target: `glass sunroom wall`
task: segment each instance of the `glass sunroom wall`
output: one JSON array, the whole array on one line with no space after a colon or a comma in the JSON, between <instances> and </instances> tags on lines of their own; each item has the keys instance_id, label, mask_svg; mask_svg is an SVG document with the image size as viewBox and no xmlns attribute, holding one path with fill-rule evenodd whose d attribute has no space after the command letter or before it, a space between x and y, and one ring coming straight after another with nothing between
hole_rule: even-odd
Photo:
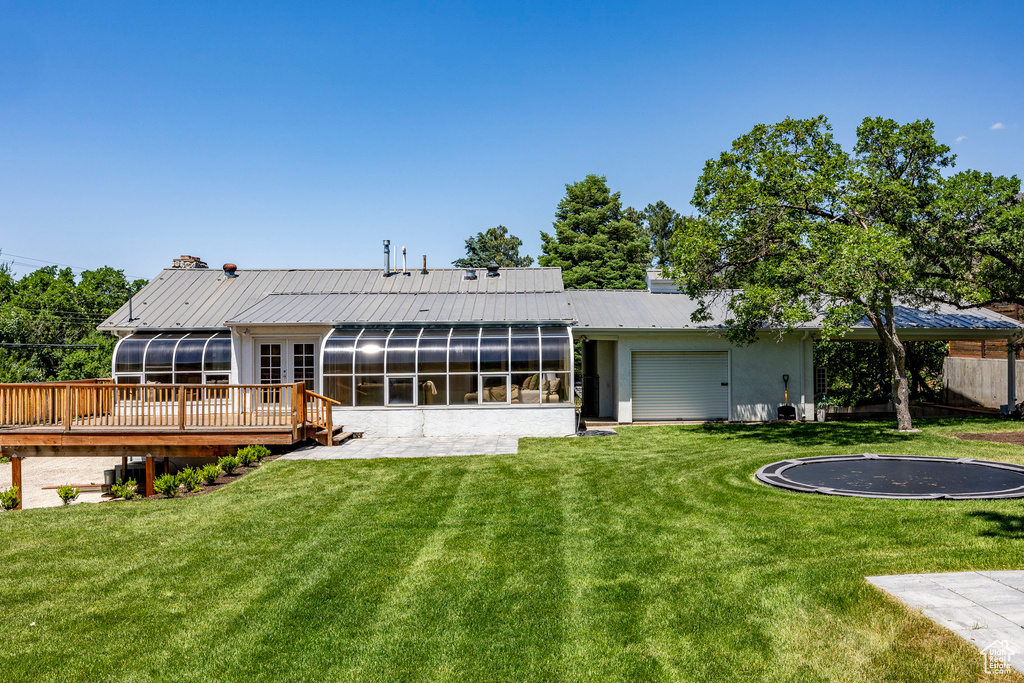
<instances>
[{"instance_id":1,"label":"glass sunroom wall","mask_svg":"<svg viewBox=\"0 0 1024 683\"><path fill-rule=\"evenodd\" d=\"M340 402L341 406L353 406L353 376L355 347L356 341L360 334L360 330L335 330L324 343L322 362L324 391L326 396Z\"/></svg>"},{"instance_id":2,"label":"glass sunroom wall","mask_svg":"<svg viewBox=\"0 0 1024 683\"><path fill-rule=\"evenodd\" d=\"M113 362L113 375L115 382L129 384L225 384L229 383L231 364L231 342L228 333L163 333L159 334L136 334L122 340L116 347Z\"/></svg>"},{"instance_id":3,"label":"glass sunroom wall","mask_svg":"<svg viewBox=\"0 0 1024 683\"><path fill-rule=\"evenodd\" d=\"M448 361L449 367L449 405L480 404L479 387L479 340L480 330L476 328L454 328L449 339Z\"/></svg>"},{"instance_id":4,"label":"glass sunroom wall","mask_svg":"<svg viewBox=\"0 0 1024 683\"><path fill-rule=\"evenodd\" d=\"M567 328L524 327L398 327L394 328L336 329L324 343L323 360L324 385L327 395L347 405L372 407L397 406L442 406L565 403L571 398L571 338Z\"/></svg>"},{"instance_id":5,"label":"glass sunroom wall","mask_svg":"<svg viewBox=\"0 0 1024 683\"><path fill-rule=\"evenodd\" d=\"M569 403L572 395L572 368L573 360L572 345L568 329L563 327L541 327L541 401L547 403Z\"/></svg>"}]
</instances>

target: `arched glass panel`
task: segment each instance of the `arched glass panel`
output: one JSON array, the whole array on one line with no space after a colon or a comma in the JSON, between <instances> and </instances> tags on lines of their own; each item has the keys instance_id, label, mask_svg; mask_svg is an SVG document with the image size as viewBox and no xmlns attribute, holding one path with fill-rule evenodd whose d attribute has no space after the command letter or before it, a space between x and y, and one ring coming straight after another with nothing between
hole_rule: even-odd
<instances>
[{"instance_id":1,"label":"arched glass panel","mask_svg":"<svg viewBox=\"0 0 1024 683\"><path fill-rule=\"evenodd\" d=\"M386 373L391 374L413 374L416 370L416 347L419 330L400 330L396 329L388 340L386 354ZM411 383L407 386L402 385L402 401L406 400L406 394L408 394L408 403L412 402L413 389Z\"/></svg>"},{"instance_id":2,"label":"arched glass panel","mask_svg":"<svg viewBox=\"0 0 1024 683\"><path fill-rule=\"evenodd\" d=\"M355 373L360 374L384 374L384 353L388 335L388 330L366 330L357 342L355 364Z\"/></svg>"},{"instance_id":3,"label":"arched glass panel","mask_svg":"<svg viewBox=\"0 0 1024 683\"><path fill-rule=\"evenodd\" d=\"M485 328L482 333L480 344L480 372L507 372L509 365L509 351L508 328Z\"/></svg>"},{"instance_id":4,"label":"arched glass panel","mask_svg":"<svg viewBox=\"0 0 1024 683\"><path fill-rule=\"evenodd\" d=\"M337 331L325 342L323 361L323 375L349 374L353 373L353 361L356 337L358 336L358 331Z\"/></svg>"},{"instance_id":5,"label":"arched glass panel","mask_svg":"<svg viewBox=\"0 0 1024 683\"><path fill-rule=\"evenodd\" d=\"M448 337L451 329L425 329L419 339L418 354L418 373L447 373Z\"/></svg>"},{"instance_id":6,"label":"arched glass panel","mask_svg":"<svg viewBox=\"0 0 1024 683\"><path fill-rule=\"evenodd\" d=\"M203 368L203 355L208 339L204 338L195 339L191 338L186 338L179 342L177 348L174 361L174 368L175 372L201 372Z\"/></svg>"},{"instance_id":7,"label":"arched glass panel","mask_svg":"<svg viewBox=\"0 0 1024 683\"><path fill-rule=\"evenodd\" d=\"M231 343L230 338L222 337L213 337L206 346L205 355L205 371L223 372L230 371L231 367Z\"/></svg>"},{"instance_id":8,"label":"arched glass panel","mask_svg":"<svg viewBox=\"0 0 1024 683\"><path fill-rule=\"evenodd\" d=\"M129 338L122 341L118 347L114 367L114 373L141 373L143 370L143 356L146 346L149 342L151 338Z\"/></svg>"},{"instance_id":9,"label":"arched glass panel","mask_svg":"<svg viewBox=\"0 0 1024 683\"><path fill-rule=\"evenodd\" d=\"M145 369L147 373L162 373L171 372L173 369L174 352L178 342L178 339L168 339L158 338L149 343L145 357Z\"/></svg>"},{"instance_id":10,"label":"arched glass panel","mask_svg":"<svg viewBox=\"0 0 1024 683\"><path fill-rule=\"evenodd\" d=\"M479 346L478 339L479 331L475 329L455 329L452 333L449 349L449 373L477 372L479 367L478 360Z\"/></svg>"},{"instance_id":11,"label":"arched glass panel","mask_svg":"<svg viewBox=\"0 0 1024 683\"><path fill-rule=\"evenodd\" d=\"M541 352L542 356L542 370L547 371L559 371L566 372L571 370L572 362L572 351L568 334L564 328L542 328Z\"/></svg>"},{"instance_id":12,"label":"arched glass panel","mask_svg":"<svg viewBox=\"0 0 1024 683\"><path fill-rule=\"evenodd\" d=\"M536 372L540 370L540 341L537 328L513 328L511 346L511 371L516 372Z\"/></svg>"}]
</instances>

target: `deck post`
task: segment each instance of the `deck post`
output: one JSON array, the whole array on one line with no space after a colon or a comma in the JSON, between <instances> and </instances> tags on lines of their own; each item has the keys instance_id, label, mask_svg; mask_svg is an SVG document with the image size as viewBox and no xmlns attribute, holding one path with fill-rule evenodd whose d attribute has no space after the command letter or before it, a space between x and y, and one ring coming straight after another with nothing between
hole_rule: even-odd
<instances>
[{"instance_id":1,"label":"deck post","mask_svg":"<svg viewBox=\"0 0 1024 683\"><path fill-rule=\"evenodd\" d=\"M121 461L121 480L125 482L128 480L128 476L127 469L128 460L127 456L122 456Z\"/></svg>"},{"instance_id":2,"label":"deck post","mask_svg":"<svg viewBox=\"0 0 1024 683\"><path fill-rule=\"evenodd\" d=\"M185 428L186 419L185 421L186 408L185 393L186 390L184 386L178 388L178 429L183 431Z\"/></svg>"},{"instance_id":3,"label":"deck post","mask_svg":"<svg viewBox=\"0 0 1024 683\"><path fill-rule=\"evenodd\" d=\"M12 474L12 486L17 487L18 491L18 502L14 509L18 510L22 509L22 504L24 495L24 491L22 479L22 468L21 457L15 453L11 458Z\"/></svg>"},{"instance_id":4,"label":"deck post","mask_svg":"<svg viewBox=\"0 0 1024 683\"><path fill-rule=\"evenodd\" d=\"M299 409L300 394L299 383L292 384L291 409L292 435L293 441L298 441L299 425L300 414L299 413L300 407Z\"/></svg>"},{"instance_id":5,"label":"deck post","mask_svg":"<svg viewBox=\"0 0 1024 683\"><path fill-rule=\"evenodd\" d=\"M331 404L325 404L325 418L327 434L326 439L326 446L333 446L333 421L332 423L333 416L333 412Z\"/></svg>"},{"instance_id":6,"label":"deck post","mask_svg":"<svg viewBox=\"0 0 1024 683\"><path fill-rule=\"evenodd\" d=\"M145 469L146 473L146 496L148 497L153 496L155 491L154 486L155 471L154 458L151 454L146 454L146 465Z\"/></svg>"},{"instance_id":7,"label":"deck post","mask_svg":"<svg viewBox=\"0 0 1024 683\"><path fill-rule=\"evenodd\" d=\"M64 388L64 413L63 417L64 427L64 431L70 431L72 419L72 406L71 402L72 392L71 394L72 389L71 385L66 385Z\"/></svg>"}]
</instances>

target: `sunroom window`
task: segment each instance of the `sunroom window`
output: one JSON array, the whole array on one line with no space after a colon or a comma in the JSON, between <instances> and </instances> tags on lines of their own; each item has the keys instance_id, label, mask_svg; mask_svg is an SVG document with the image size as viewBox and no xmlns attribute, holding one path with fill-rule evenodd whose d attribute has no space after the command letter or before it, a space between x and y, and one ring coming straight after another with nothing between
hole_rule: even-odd
<instances>
[{"instance_id":1,"label":"sunroom window","mask_svg":"<svg viewBox=\"0 0 1024 683\"><path fill-rule=\"evenodd\" d=\"M115 350L113 362L113 377L117 383L128 384L229 384L231 368L231 341L228 333L193 333L135 334L120 341Z\"/></svg>"},{"instance_id":2,"label":"sunroom window","mask_svg":"<svg viewBox=\"0 0 1024 683\"><path fill-rule=\"evenodd\" d=\"M563 326L537 326L473 327L454 327L338 328L323 345L324 392L344 406L368 407L403 406L534 405L569 404L572 394L572 351L570 330Z\"/></svg>"}]
</instances>

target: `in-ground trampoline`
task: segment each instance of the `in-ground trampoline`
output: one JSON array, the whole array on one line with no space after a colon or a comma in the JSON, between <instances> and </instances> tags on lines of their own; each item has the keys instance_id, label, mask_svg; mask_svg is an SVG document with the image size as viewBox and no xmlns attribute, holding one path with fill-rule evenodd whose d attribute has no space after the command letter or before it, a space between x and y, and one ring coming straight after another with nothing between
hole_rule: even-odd
<instances>
[{"instance_id":1,"label":"in-ground trampoline","mask_svg":"<svg viewBox=\"0 0 1024 683\"><path fill-rule=\"evenodd\" d=\"M865 454L826 456L794 459L770 463L756 472L757 480L770 485L796 491L848 496L907 499L987 499L1024 497L1024 466L963 458L959 459L923 456Z\"/></svg>"}]
</instances>

